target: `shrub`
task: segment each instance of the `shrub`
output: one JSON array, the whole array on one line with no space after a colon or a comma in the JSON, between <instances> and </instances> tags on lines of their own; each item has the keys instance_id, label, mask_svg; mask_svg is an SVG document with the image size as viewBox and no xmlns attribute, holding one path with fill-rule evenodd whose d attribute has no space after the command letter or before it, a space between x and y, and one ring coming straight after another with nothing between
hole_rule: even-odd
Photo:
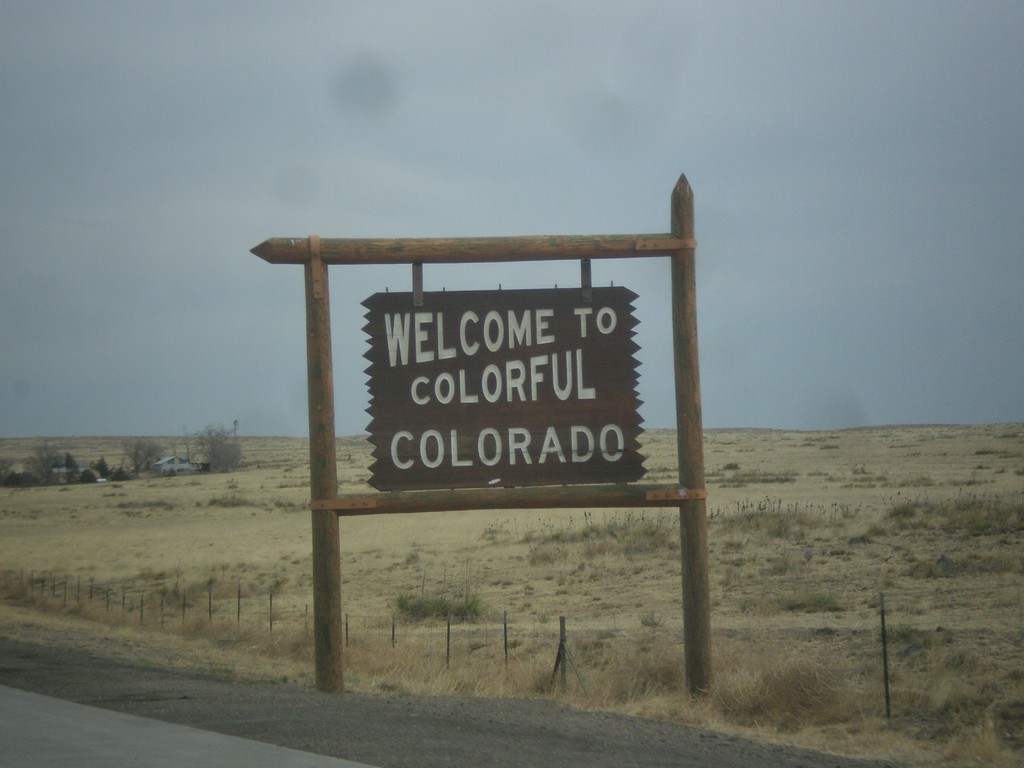
<instances>
[{"instance_id":1,"label":"shrub","mask_svg":"<svg viewBox=\"0 0 1024 768\"><path fill-rule=\"evenodd\" d=\"M911 519L916 516L918 507L916 503L910 502L906 502L895 505L888 513L887 516L890 521L902 521Z\"/></svg>"},{"instance_id":2,"label":"shrub","mask_svg":"<svg viewBox=\"0 0 1024 768\"><path fill-rule=\"evenodd\" d=\"M471 593L465 593L456 599L445 595L416 595L406 592L398 594L394 600L394 607L402 615L412 619L443 618L449 616L461 620L469 620L478 618L483 612L483 603L479 596Z\"/></svg>"},{"instance_id":3,"label":"shrub","mask_svg":"<svg viewBox=\"0 0 1024 768\"><path fill-rule=\"evenodd\" d=\"M548 565L567 559L571 545L582 545L577 549L586 559L615 553L630 556L663 552L668 553L677 549L679 545L677 530L678 517L662 513L652 517L630 511L623 515L614 514L599 523L586 513L583 527L552 530L546 530L541 533L530 531L523 536L521 543L531 543L528 559L531 565Z\"/></svg>"},{"instance_id":4,"label":"shrub","mask_svg":"<svg viewBox=\"0 0 1024 768\"><path fill-rule=\"evenodd\" d=\"M678 648L659 646L652 648L642 648L616 660L609 668L605 676L606 696L614 702L622 703L641 700L649 696L666 693L677 694L685 690L685 662Z\"/></svg>"},{"instance_id":5,"label":"shrub","mask_svg":"<svg viewBox=\"0 0 1024 768\"><path fill-rule=\"evenodd\" d=\"M722 488L741 488L751 484L777 484L794 482L798 474L794 471L769 472L752 470L746 472L734 471L732 475L724 478L719 482Z\"/></svg>"},{"instance_id":6,"label":"shrub","mask_svg":"<svg viewBox=\"0 0 1024 768\"><path fill-rule=\"evenodd\" d=\"M5 486L15 487L32 486L36 480L30 472L20 472L12 471L4 477L3 482Z\"/></svg>"},{"instance_id":7,"label":"shrub","mask_svg":"<svg viewBox=\"0 0 1024 768\"><path fill-rule=\"evenodd\" d=\"M793 659L767 664L761 668L749 671L722 682L713 693L719 708L730 720L746 725L772 724L785 729L792 729L812 723L823 724L838 722L847 716L851 698L848 691L844 690L843 678L830 668L811 660Z\"/></svg>"},{"instance_id":8,"label":"shrub","mask_svg":"<svg viewBox=\"0 0 1024 768\"><path fill-rule=\"evenodd\" d=\"M793 612L813 613L820 612L842 612L843 610L835 594L820 592L807 592L803 591L789 596L780 598L779 605L782 610Z\"/></svg>"},{"instance_id":9,"label":"shrub","mask_svg":"<svg viewBox=\"0 0 1024 768\"><path fill-rule=\"evenodd\" d=\"M213 507L233 508L251 506L251 503L246 499L242 497L230 494L226 494L218 497L214 497L208 500L207 505Z\"/></svg>"},{"instance_id":10,"label":"shrub","mask_svg":"<svg viewBox=\"0 0 1024 768\"><path fill-rule=\"evenodd\" d=\"M960 494L953 502L907 501L894 505L886 514L887 520L901 529L912 527L927 527L929 521L947 531L964 531L974 536L983 535L1015 533L1024 530L1024 500L1019 496L1009 499L992 496L969 494Z\"/></svg>"}]
</instances>

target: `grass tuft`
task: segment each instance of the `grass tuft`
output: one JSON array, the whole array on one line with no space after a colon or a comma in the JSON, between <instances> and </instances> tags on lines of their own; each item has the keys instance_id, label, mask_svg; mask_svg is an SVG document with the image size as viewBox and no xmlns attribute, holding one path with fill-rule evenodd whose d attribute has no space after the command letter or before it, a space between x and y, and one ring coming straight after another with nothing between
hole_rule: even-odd
<instances>
[{"instance_id":1,"label":"grass tuft","mask_svg":"<svg viewBox=\"0 0 1024 768\"><path fill-rule=\"evenodd\" d=\"M484 613L484 603L477 594L463 594L457 597L442 595L415 595L405 591L395 596L394 606L398 613L410 619L444 618L450 616L454 619L465 621L479 618Z\"/></svg>"},{"instance_id":2,"label":"grass tuft","mask_svg":"<svg viewBox=\"0 0 1024 768\"><path fill-rule=\"evenodd\" d=\"M207 506L225 508L233 508L253 506L250 501L243 497L232 494L226 494L208 499Z\"/></svg>"},{"instance_id":3,"label":"grass tuft","mask_svg":"<svg viewBox=\"0 0 1024 768\"><path fill-rule=\"evenodd\" d=\"M820 725L840 722L848 716L855 697L842 676L830 667L816 661L799 659L769 659L761 667L741 671L722 681L713 694L718 706L730 721L743 725L758 726L770 725L786 731L810 724Z\"/></svg>"}]
</instances>

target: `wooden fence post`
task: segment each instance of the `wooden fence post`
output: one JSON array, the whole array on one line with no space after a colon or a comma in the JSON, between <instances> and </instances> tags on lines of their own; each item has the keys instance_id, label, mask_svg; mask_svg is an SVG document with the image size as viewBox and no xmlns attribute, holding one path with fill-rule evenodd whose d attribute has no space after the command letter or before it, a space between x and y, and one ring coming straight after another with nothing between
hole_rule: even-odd
<instances>
[{"instance_id":1,"label":"wooden fence post","mask_svg":"<svg viewBox=\"0 0 1024 768\"><path fill-rule=\"evenodd\" d=\"M671 257L675 378L676 384L677 445L680 484L688 490L701 491L705 489L702 421L698 353L696 298L695 250L681 250ZM690 694L708 693L712 684L707 514L705 498L695 498L679 502L686 684ZM694 203L692 190L684 174L679 179L672 193L671 210L671 232L674 237L694 239Z\"/></svg>"},{"instance_id":2,"label":"wooden fence post","mask_svg":"<svg viewBox=\"0 0 1024 768\"><path fill-rule=\"evenodd\" d=\"M884 597L884 593L880 593L880 609L881 637L883 664L884 690L886 718L891 720L891 707L890 688L886 623L886 617Z\"/></svg>"},{"instance_id":3,"label":"wooden fence post","mask_svg":"<svg viewBox=\"0 0 1024 768\"><path fill-rule=\"evenodd\" d=\"M561 686L563 693L567 691L567 649L566 620L563 615L560 619L560 634L559 653L561 660Z\"/></svg>"}]
</instances>

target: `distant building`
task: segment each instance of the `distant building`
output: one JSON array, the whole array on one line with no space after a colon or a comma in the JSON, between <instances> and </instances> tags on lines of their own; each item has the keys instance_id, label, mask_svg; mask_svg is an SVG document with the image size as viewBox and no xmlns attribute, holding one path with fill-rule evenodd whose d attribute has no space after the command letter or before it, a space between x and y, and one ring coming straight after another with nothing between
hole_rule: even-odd
<instances>
[{"instance_id":1,"label":"distant building","mask_svg":"<svg viewBox=\"0 0 1024 768\"><path fill-rule=\"evenodd\" d=\"M64 483L68 482L68 468L62 463L54 465L51 469L51 472L54 476L55 481L59 483ZM86 470L91 468L87 461L75 459L75 475L77 476Z\"/></svg>"},{"instance_id":2,"label":"distant building","mask_svg":"<svg viewBox=\"0 0 1024 768\"><path fill-rule=\"evenodd\" d=\"M157 474L175 474L194 471L195 468L191 462L186 458L178 456L168 456L160 459L153 464L153 471Z\"/></svg>"}]
</instances>

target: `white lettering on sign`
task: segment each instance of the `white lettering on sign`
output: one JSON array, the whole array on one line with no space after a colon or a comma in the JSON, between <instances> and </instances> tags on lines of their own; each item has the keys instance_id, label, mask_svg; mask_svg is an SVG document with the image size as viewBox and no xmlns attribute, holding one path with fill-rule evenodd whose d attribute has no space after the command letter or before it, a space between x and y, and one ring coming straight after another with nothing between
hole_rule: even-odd
<instances>
[{"instance_id":1,"label":"white lettering on sign","mask_svg":"<svg viewBox=\"0 0 1024 768\"><path fill-rule=\"evenodd\" d=\"M502 365L488 364L479 376L479 380L469 378L465 369L460 369L455 373L443 372L432 379L426 376L416 376L410 384L410 399L417 405L426 405L435 402L446 405L455 402L461 404L479 403L481 394L486 402L537 402L546 394L554 394L559 401L578 400L592 400L596 398L596 388L586 385L582 349L577 349L558 354L533 356L526 360L509 360Z\"/></svg>"},{"instance_id":2,"label":"white lettering on sign","mask_svg":"<svg viewBox=\"0 0 1024 768\"><path fill-rule=\"evenodd\" d=\"M597 329L601 334L606 335L613 332L617 324L617 314L613 308L609 307L602 307L598 312L596 316L596 325ZM593 313L593 307L576 307L573 312L578 316L580 323L580 338L587 338L588 325L587 320Z\"/></svg>"},{"instance_id":3,"label":"white lettering on sign","mask_svg":"<svg viewBox=\"0 0 1024 768\"><path fill-rule=\"evenodd\" d=\"M532 449L535 443L535 435L526 427L509 427L502 432L492 426L480 430L475 440L475 454L460 456L460 435L457 429L448 430L447 438L437 429L424 430L418 437L408 430L397 431L392 437L390 447L391 462L399 469L412 469L418 460L425 468L434 469L442 466L467 467L479 464L490 467L496 466L506 455L510 466L533 463ZM568 435L560 434L555 427L548 427L542 437L537 463L542 464L550 460L560 463L584 463L591 460L596 449L607 462L616 462L622 458L625 448L625 436L620 426L608 423L602 427L596 436L590 428L580 425L569 426Z\"/></svg>"},{"instance_id":4,"label":"white lettering on sign","mask_svg":"<svg viewBox=\"0 0 1024 768\"><path fill-rule=\"evenodd\" d=\"M555 337L550 328L550 321L554 314L554 309L524 309L518 314L512 309L503 314L495 309L487 312L482 319L473 309L463 312L458 324L458 346L449 346L445 335L444 316L441 312L388 313L384 317L389 363L392 367L456 358L460 354L469 358L479 352L482 344L490 352L555 343ZM603 308L608 312L614 317L614 310ZM585 327L580 334L585 337Z\"/></svg>"}]
</instances>

